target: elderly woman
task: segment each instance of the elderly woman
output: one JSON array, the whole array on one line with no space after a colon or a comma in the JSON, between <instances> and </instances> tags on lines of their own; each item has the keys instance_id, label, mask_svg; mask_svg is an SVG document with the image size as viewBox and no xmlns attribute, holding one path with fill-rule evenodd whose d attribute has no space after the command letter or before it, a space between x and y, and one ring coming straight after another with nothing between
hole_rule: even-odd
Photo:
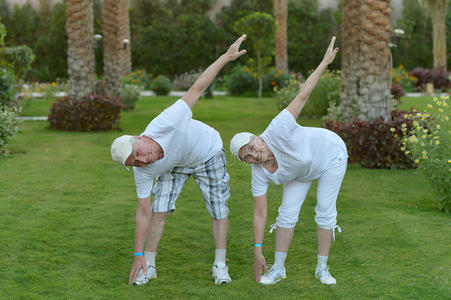
<instances>
[{"instance_id":1,"label":"elderly woman","mask_svg":"<svg viewBox=\"0 0 451 300\"><path fill-rule=\"evenodd\" d=\"M316 215L315 220L317 224L318 259L315 275L324 285L336 284L336 279L328 272L327 261L334 235L335 228L341 231L336 222L337 213L336 208L336 200L347 167L347 152L345 144L339 136L332 132L321 128L301 127L296 121L310 94L327 66L332 63L339 49L334 47L335 37L333 37L321 63L305 82L299 93L286 108L275 117L264 132L259 137L247 132L238 133L231 139L230 151L241 160L252 164L252 190L254 202L253 222L254 226L254 271L256 281L265 284L273 284L287 277L284 264L302 204L313 181L318 179ZM265 258L262 253L262 246L267 213L267 190L269 183L283 184L283 198L276 221L276 225L275 262L271 269L267 270ZM261 277L262 269L267 272Z\"/></svg>"}]
</instances>

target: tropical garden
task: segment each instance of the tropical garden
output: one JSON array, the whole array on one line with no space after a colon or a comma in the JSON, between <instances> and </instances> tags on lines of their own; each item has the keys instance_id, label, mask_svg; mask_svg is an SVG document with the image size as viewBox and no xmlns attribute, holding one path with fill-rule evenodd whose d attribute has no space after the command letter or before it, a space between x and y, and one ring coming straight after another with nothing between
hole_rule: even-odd
<instances>
[{"instance_id":1,"label":"tropical garden","mask_svg":"<svg viewBox=\"0 0 451 300\"><path fill-rule=\"evenodd\" d=\"M213 0L101 0L29 1L21 4L0 0L0 295L1 299L108 298L154 297L159 298L211 298L364 299L369 298L450 299L451 173L451 133L449 93L451 89L451 4L445 0L402 0L401 15L393 19L393 6L387 0L338 0L335 7L325 8L315 0L235 0L222 2ZM331 36L337 36L338 56L320 80L297 122L302 126L324 127L339 134L348 147L349 163L337 204L338 220L343 232L337 235L329 261L339 283L334 287L323 286L313 277L316 248L314 212L316 202L315 189L311 189L304 204L287 261L288 279L272 287L258 285L253 278L252 196L250 189L250 168L227 153L232 196L229 200L230 222L227 257L232 284L220 288L211 283L211 263L214 252L208 215L196 184L190 178L179 199L176 214L168 218L158 255L158 279L141 287L127 286L132 261L136 196L133 176L110 160L110 144L121 133L140 135L151 119L183 95L204 69L243 32L249 36L242 46L249 52L222 71L193 109L193 117L219 130L226 149L232 136L242 130L261 133L276 114L284 109L322 58ZM276 217L283 187L274 185L268 194L268 222ZM274 255L274 235L266 232L263 250L268 259Z\"/></svg>"}]
</instances>

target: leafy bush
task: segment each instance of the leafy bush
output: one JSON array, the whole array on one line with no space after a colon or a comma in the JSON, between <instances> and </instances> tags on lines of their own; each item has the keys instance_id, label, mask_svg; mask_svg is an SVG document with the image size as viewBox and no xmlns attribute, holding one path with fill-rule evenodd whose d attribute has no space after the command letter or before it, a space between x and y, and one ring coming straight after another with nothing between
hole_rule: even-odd
<instances>
[{"instance_id":1,"label":"leafy bush","mask_svg":"<svg viewBox=\"0 0 451 300\"><path fill-rule=\"evenodd\" d=\"M61 98L54 102L50 110L50 113L48 119L51 128L68 131L104 131L114 129L119 129L120 111L124 108L123 106L117 97L113 97L94 95L93 95L78 99L67 97Z\"/></svg>"},{"instance_id":2,"label":"leafy bush","mask_svg":"<svg viewBox=\"0 0 451 300\"><path fill-rule=\"evenodd\" d=\"M17 115L19 111L20 113L20 108L5 106L0 105L0 156L5 156L9 154L8 147L8 140L18 132L18 126L19 122L17 119Z\"/></svg>"},{"instance_id":3,"label":"leafy bush","mask_svg":"<svg viewBox=\"0 0 451 300\"><path fill-rule=\"evenodd\" d=\"M9 65L11 69L21 81L26 73L30 68L35 56L31 48L27 46L21 46L19 47L11 47L3 48L0 54L0 57Z\"/></svg>"},{"instance_id":4,"label":"leafy bush","mask_svg":"<svg viewBox=\"0 0 451 300\"><path fill-rule=\"evenodd\" d=\"M172 84L169 78L163 75L157 75L151 83L151 90L155 92L155 94L160 95L168 95L169 93L172 89Z\"/></svg>"},{"instance_id":5,"label":"leafy bush","mask_svg":"<svg viewBox=\"0 0 451 300\"><path fill-rule=\"evenodd\" d=\"M403 65L401 65L397 68L392 69L392 82L401 86L403 90L409 91L413 91L416 83L417 82L417 78L409 74L405 69Z\"/></svg>"},{"instance_id":6,"label":"leafy bush","mask_svg":"<svg viewBox=\"0 0 451 300\"><path fill-rule=\"evenodd\" d=\"M286 108L289 104L296 96L299 92L302 82L293 78L288 81L288 82L286 86L282 88L275 88L275 94L276 104L279 111L281 111Z\"/></svg>"},{"instance_id":7,"label":"leafy bush","mask_svg":"<svg viewBox=\"0 0 451 300\"><path fill-rule=\"evenodd\" d=\"M402 135L402 127L407 132L411 131L413 127L412 122L408 116L414 112L399 111L395 110L392 113L392 121L385 122L382 118L372 121L363 121L357 118L352 122L347 123L337 122L330 120L324 120L324 127L337 133L345 142L348 150L350 162L359 164L365 168L400 168L402 169L415 167L415 163L401 149L402 145L399 137Z\"/></svg>"},{"instance_id":8,"label":"leafy bush","mask_svg":"<svg viewBox=\"0 0 451 300\"><path fill-rule=\"evenodd\" d=\"M409 115L409 121L412 122L413 128L411 131L405 130L402 131L403 135L401 150L412 158L419 167L436 192L438 197L437 202L439 208L446 212L451 212L451 125L449 121L451 115L448 102L449 97L442 97L440 99L433 97L433 104L428 104L428 109L421 113L419 112Z\"/></svg>"},{"instance_id":9,"label":"leafy bush","mask_svg":"<svg viewBox=\"0 0 451 300\"><path fill-rule=\"evenodd\" d=\"M391 95L398 101L400 101L400 98L405 95L403 88L401 85L394 83L392 83L391 88Z\"/></svg>"},{"instance_id":10,"label":"leafy bush","mask_svg":"<svg viewBox=\"0 0 451 300\"><path fill-rule=\"evenodd\" d=\"M134 85L139 86L144 89L150 87L150 84L152 80L152 74L149 74L144 70L139 69L123 77L122 84L125 85Z\"/></svg>"},{"instance_id":11,"label":"leafy bush","mask_svg":"<svg viewBox=\"0 0 451 300\"><path fill-rule=\"evenodd\" d=\"M308 101L301 112L301 116L320 117L326 115L329 104L333 101L338 105L340 101L340 86L341 80L339 71L334 71L326 70L322 75L319 80L317 84L311 94Z\"/></svg>"},{"instance_id":12,"label":"leafy bush","mask_svg":"<svg viewBox=\"0 0 451 300\"><path fill-rule=\"evenodd\" d=\"M437 71L439 70L420 68L422 67L417 67L410 72L410 75L417 78L416 87L419 89L424 89L427 83L433 83L434 88L438 89L447 90L451 87L451 83L450 78L451 76L451 72Z\"/></svg>"},{"instance_id":13,"label":"leafy bush","mask_svg":"<svg viewBox=\"0 0 451 300\"><path fill-rule=\"evenodd\" d=\"M16 82L14 75L6 69L0 67L0 105L7 106L14 106L18 103L14 100L14 89Z\"/></svg>"},{"instance_id":14,"label":"leafy bush","mask_svg":"<svg viewBox=\"0 0 451 300\"><path fill-rule=\"evenodd\" d=\"M124 106L124 110L126 111L133 110L135 109L136 103L139 100L140 96L140 92L141 90L139 86L126 84L122 87L119 98Z\"/></svg>"},{"instance_id":15,"label":"leafy bush","mask_svg":"<svg viewBox=\"0 0 451 300\"><path fill-rule=\"evenodd\" d=\"M191 70L189 71L175 76L173 81L173 85L175 90L188 90L202 73L201 70Z\"/></svg>"},{"instance_id":16,"label":"leafy bush","mask_svg":"<svg viewBox=\"0 0 451 300\"><path fill-rule=\"evenodd\" d=\"M246 67L237 65L239 66L234 67L230 73L226 77L226 84L229 94L234 95L240 95L248 91L254 91L258 89L258 82L256 73L252 73L250 69Z\"/></svg>"},{"instance_id":17,"label":"leafy bush","mask_svg":"<svg viewBox=\"0 0 451 300\"><path fill-rule=\"evenodd\" d=\"M269 92L273 93L275 88L282 88L288 85L288 82L290 78L290 74L286 73L285 73L281 70L274 68L273 67L270 71L263 76L263 91Z\"/></svg>"}]
</instances>

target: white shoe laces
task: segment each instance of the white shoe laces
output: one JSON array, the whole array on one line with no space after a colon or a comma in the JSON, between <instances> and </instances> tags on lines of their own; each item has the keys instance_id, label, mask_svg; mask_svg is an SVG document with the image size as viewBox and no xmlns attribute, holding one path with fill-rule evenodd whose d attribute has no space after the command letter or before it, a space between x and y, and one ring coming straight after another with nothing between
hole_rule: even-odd
<instances>
[{"instance_id":1,"label":"white shoe laces","mask_svg":"<svg viewBox=\"0 0 451 300\"><path fill-rule=\"evenodd\" d=\"M336 225L332 228L333 234L333 240L335 243L335 229L338 229L338 232L341 233L342 231L340 227L341 226Z\"/></svg>"}]
</instances>

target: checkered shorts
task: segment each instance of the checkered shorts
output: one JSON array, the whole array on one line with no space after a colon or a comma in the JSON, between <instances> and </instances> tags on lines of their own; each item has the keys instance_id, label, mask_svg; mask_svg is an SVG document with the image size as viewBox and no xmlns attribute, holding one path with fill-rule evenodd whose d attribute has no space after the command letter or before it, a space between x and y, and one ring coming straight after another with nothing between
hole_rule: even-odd
<instances>
[{"instance_id":1,"label":"checkered shorts","mask_svg":"<svg viewBox=\"0 0 451 300\"><path fill-rule=\"evenodd\" d=\"M223 219L227 217L229 212L227 203L230 196L229 177L226 170L226 165L225 150L223 149L210 159L196 167L191 168L183 167L177 167L173 169L171 173L164 174L157 177L155 185L152 191L154 198L152 209L153 212L173 212L175 209L175 203L182 189L191 174L200 188L207 208L211 216L215 219Z\"/></svg>"}]
</instances>

